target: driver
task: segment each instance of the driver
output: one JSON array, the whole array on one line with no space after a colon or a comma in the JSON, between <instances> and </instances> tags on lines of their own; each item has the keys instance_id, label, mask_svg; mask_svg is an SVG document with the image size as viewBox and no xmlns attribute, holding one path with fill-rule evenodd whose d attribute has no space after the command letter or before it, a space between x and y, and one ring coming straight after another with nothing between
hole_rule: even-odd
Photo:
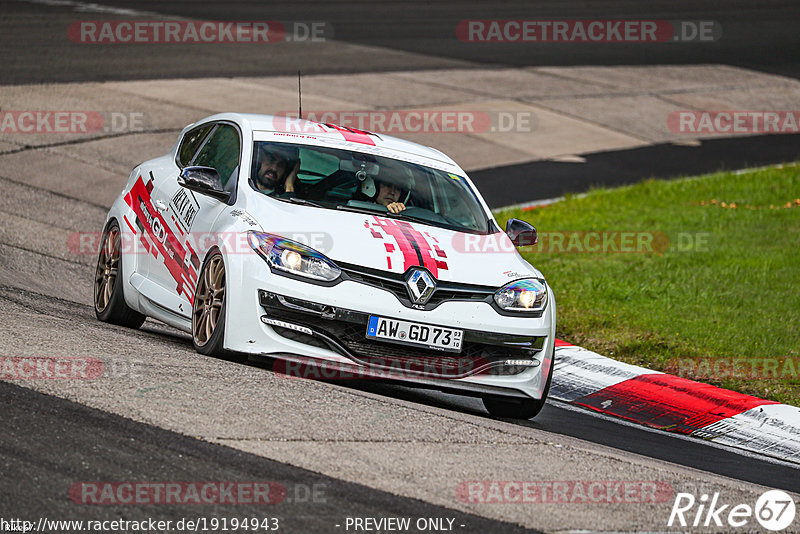
<instances>
[{"instance_id":1,"label":"driver","mask_svg":"<svg viewBox=\"0 0 800 534\"><path fill-rule=\"evenodd\" d=\"M286 192L294 192L298 172L300 168L300 161L297 148L289 146L282 146L263 144L258 148L254 164L253 183L258 190L268 194L282 194Z\"/></svg>"},{"instance_id":2,"label":"driver","mask_svg":"<svg viewBox=\"0 0 800 534\"><path fill-rule=\"evenodd\" d=\"M413 178L410 176L404 176L399 173L394 173L391 177L381 176L366 176L361 182L359 189L353 200L372 202L386 207L389 212L395 214L399 213L406 209L405 202L410 198L410 194L413 188Z\"/></svg>"},{"instance_id":3,"label":"driver","mask_svg":"<svg viewBox=\"0 0 800 534\"><path fill-rule=\"evenodd\" d=\"M403 191L397 184L386 182L376 180L377 188L377 193L374 202L387 207L388 211L396 214L407 208L400 200Z\"/></svg>"}]
</instances>

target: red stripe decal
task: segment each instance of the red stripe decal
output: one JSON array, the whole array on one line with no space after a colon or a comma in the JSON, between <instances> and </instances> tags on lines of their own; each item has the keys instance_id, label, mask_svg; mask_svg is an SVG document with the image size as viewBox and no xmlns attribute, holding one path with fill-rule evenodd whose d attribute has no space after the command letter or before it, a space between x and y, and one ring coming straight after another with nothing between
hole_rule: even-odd
<instances>
[{"instance_id":1,"label":"red stripe decal","mask_svg":"<svg viewBox=\"0 0 800 534\"><path fill-rule=\"evenodd\" d=\"M182 279L183 281L190 290L192 294L196 293L196 284L190 279L186 273L182 273Z\"/></svg>"},{"instance_id":2,"label":"red stripe decal","mask_svg":"<svg viewBox=\"0 0 800 534\"><path fill-rule=\"evenodd\" d=\"M423 233L430 238L433 243L432 245L434 250L439 258L447 258L445 251L438 246L439 241L435 237L430 235L427 231Z\"/></svg>"},{"instance_id":3,"label":"red stripe decal","mask_svg":"<svg viewBox=\"0 0 800 534\"><path fill-rule=\"evenodd\" d=\"M184 243L190 256L191 267L188 267L190 274L196 278L197 276L196 271L199 271L200 267L200 262L198 257L196 253L192 247L188 240ZM194 270L191 270L193 266Z\"/></svg>"},{"instance_id":4,"label":"red stripe decal","mask_svg":"<svg viewBox=\"0 0 800 534\"><path fill-rule=\"evenodd\" d=\"M179 233L182 235L185 233L181 227L181 225L175 217L174 215L171 215L171 218L175 224L175 226Z\"/></svg>"},{"instance_id":5,"label":"red stripe decal","mask_svg":"<svg viewBox=\"0 0 800 534\"><path fill-rule=\"evenodd\" d=\"M375 145L368 132L363 131L351 128L343 127L335 124L325 123L325 126L338 131L341 133L346 141L355 142L370 145Z\"/></svg>"},{"instance_id":6,"label":"red stripe decal","mask_svg":"<svg viewBox=\"0 0 800 534\"><path fill-rule=\"evenodd\" d=\"M558 347L574 346L574 345L568 342L558 339L556 339L555 342L555 346Z\"/></svg>"},{"instance_id":7,"label":"red stripe decal","mask_svg":"<svg viewBox=\"0 0 800 534\"><path fill-rule=\"evenodd\" d=\"M777 403L666 374L645 374L606 388L577 400L573 403L597 411L664 430L689 434L701 428L761 405Z\"/></svg>"},{"instance_id":8,"label":"red stripe decal","mask_svg":"<svg viewBox=\"0 0 800 534\"><path fill-rule=\"evenodd\" d=\"M420 251L422 258L423 266L427 268L435 278L438 278L438 266L433 256L433 251L424 236L409 223L404 221L401 221L397 223L402 226L405 236L415 242Z\"/></svg>"},{"instance_id":9,"label":"red stripe decal","mask_svg":"<svg viewBox=\"0 0 800 534\"><path fill-rule=\"evenodd\" d=\"M389 235L393 237L402 253L404 262L403 273L410 267L419 265L416 252L408 240L402 229L398 225L396 221L375 216L373 216L378 225Z\"/></svg>"},{"instance_id":10,"label":"red stripe decal","mask_svg":"<svg viewBox=\"0 0 800 534\"><path fill-rule=\"evenodd\" d=\"M127 218L127 216L123 216L123 218L125 222L128 226L134 235L135 234L138 232L136 230Z\"/></svg>"},{"instance_id":11,"label":"red stripe decal","mask_svg":"<svg viewBox=\"0 0 800 534\"><path fill-rule=\"evenodd\" d=\"M187 252L168 225L166 219L153 207L151 195L153 188L153 183L151 179L145 186L140 175L130 191L125 200L131 207L144 228L141 237L144 243L145 233L152 242L151 252L157 260L160 252L162 260L176 283L176 291L178 295L184 294L191 304L193 302L194 288L184 282L184 278L188 273L188 267L184 264ZM156 219L162 228L161 239L155 233L153 229Z\"/></svg>"}]
</instances>

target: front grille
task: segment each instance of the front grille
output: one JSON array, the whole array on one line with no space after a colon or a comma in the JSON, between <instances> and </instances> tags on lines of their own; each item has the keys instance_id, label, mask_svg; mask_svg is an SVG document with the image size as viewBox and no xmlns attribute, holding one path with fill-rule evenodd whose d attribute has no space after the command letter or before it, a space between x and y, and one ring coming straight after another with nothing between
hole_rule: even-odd
<instances>
[{"instance_id":1,"label":"front grille","mask_svg":"<svg viewBox=\"0 0 800 534\"><path fill-rule=\"evenodd\" d=\"M280 327L272 327L278 334L293 340L315 346L326 346L345 355L366 366L401 371L409 371L442 378L453 378L471 375L516 375L531 367L526 365L504 365L505 360L531 360L543 348L544 337L530 338L465 330L461 353L451 353L436 350L373 340L365 337L368 315L363 313L325 307L302 300L282 297L262 291L260 297L261 304L270 316L276 319L306 326L323 336L315 336ZM323 318L321 313L299 311L303 307L312 310L325 308L330 318ZM530 341L530 346L523 347L507 346L500 343L522 343L523 339Z\"/></svg>"},{"instance_id":2,"label":"front grille","mask_svg":"<svg viewBox=\"0 0 800 534\"><path fill-rule=\"evenodd\" d=\"M391 273L343 263L337 262L347 279L382 289L394 294L401 303L408 307L413 307L409 296L404 275L396 273ZM436 288L424 307L425 311L433 309L443 302L448 301L467 301L491 303L496 289L491 287L447 282L437 280ZM420 279L416 284L421 294L425 288L425 282Z\"/></svg>"}]
</instances>

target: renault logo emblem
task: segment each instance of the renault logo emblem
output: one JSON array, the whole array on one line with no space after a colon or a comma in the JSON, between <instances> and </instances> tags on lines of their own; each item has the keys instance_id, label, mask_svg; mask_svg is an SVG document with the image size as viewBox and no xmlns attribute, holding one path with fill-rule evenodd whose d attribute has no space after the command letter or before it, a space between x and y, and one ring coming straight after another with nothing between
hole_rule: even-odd
<instances>
[{"instance_id":1,"label":"renault logo emblem","mask_svg":"<svg viewBox=\"0 0 800 534\"><path fill-rule=\"evenodd\" d=\"M423 304L427 303L436 288L436 284L433 277L425 270L411 268L406 275L406 284L411 300L415 304Z\"/></svg>"}]
</instances>

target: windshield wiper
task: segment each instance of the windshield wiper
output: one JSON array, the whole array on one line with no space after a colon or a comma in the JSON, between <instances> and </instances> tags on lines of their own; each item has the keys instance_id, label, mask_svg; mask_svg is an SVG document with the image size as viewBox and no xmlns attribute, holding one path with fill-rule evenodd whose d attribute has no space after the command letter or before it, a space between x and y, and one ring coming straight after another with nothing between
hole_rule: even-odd
<instances>
[{"instance_id":1,"label":"windshield wiper","mask_svg":"<svg viewBox=\"0 0 800 534\"><path fill-rule=\"evenodd\" d=\"M337 204L336 209L338 210L349 211L359 213L372 214L376 214L385 215L390 213L385 210L377 209L371 209L366 207L360 206L348 206L344 204Z\"/></svg>"},{"instance_id":2,"label":"windshield wiper","mask_svg":"<svg viewBox=\"0 0 800 534\"><path fill-rule=\"evenodd\" d=\"M456 224L409 215L406 214L402 211L398 213L394 213L376 208L374 210L364 206L349 206L341 204L336 206L337 210L368 214L374 214L391 218L404 219L420 223L439 228L449 229L455 231L472 231L473 229Z\"/></svg>"},{"instance_id":3,"label":"windshield wiper","mask_svg":"<svg viewBox=\"0 0 800 534\"><path fill-rule=\"evenodd\" d=\"M389 216L392 216L398 218L406 219L422 223L433 226L438 226L436 225L441 224L440 221L434 221L430 219L427 219L410 215L404 214L402 210L398 213L393 213L389 212Z\"/></svg>"},{"instance_id":4,"label":"windshield wiper","mask_svg":"<svg viewBox=\"0 0 800 534\"><path fill-rule=\"evenodd\" d=\"M405 219L429 225L438 228L442 228L455 231L463 232L465 231L470 232L474 230L474 229L455 223L448 221L433 220L406 214L402 211L396 214L389 213L389 216ZM439 215L441 217L446 219L446 217Z\"/></svg>"},{"instance_id":5,"label":"windshield wiper","mask_svg":"<svg viewBox=\"0 0 800 534\"><path fill-rule=\"evenodd\" d=\"M295 204L316 207L324 207L317 203L297 197L273 197L280 201L287 202Z\"/></svg>"}]
</instances>

